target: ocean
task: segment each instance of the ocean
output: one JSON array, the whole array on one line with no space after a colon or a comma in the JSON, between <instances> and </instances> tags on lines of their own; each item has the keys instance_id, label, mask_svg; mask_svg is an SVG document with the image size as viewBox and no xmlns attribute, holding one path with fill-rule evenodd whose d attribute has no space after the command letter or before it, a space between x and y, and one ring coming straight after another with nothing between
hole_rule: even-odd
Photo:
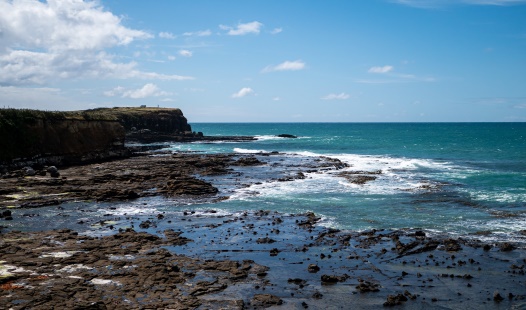
<instances>
[{"instance_id":1,"label":"ocean","mask_svg":"<svg viewBox=\"0 0 526 310\"><path fill-rule=\"evenodd\" d=\"M526 123L192 123L192 129L208 136L255 136L259 140L246 142L224 142L164 143L164 151L181 152L193 152L197 154L232 153L241 156L255 156L267 164L254 167L233 167L233 173L222 176L197 176L219 188L220 195L229 199L169 199L161 197L145 197L137 200L117 202L98 202L82 201L65 203L59 209L55 206L43 207L19 212L31 214L8 223L12 229L30 230L70 228L81 231L87 229L82 223L97 223L101 220L119 227L127 227L132 216L135 223L151 218L160 212L168 216L179 217L186 211L192 211L201 217L222 215L226 217L235 217L246 211L267 210L288 214L312 212L323 219L317 224L337 229L359 231L374 229L423 229L429 234L478 239L487 242L516 242L526 248ZM337 158L349 166L339 170L309 171L308 166L321 156ZM341 176L341 172L350 174L358 172L367 173L376 178L363 184L356 184ZM112 233L106 226L94 225L88 227L86 233ZM304 173L305 178L282 182L278 178L284 174ZM276 137L280 134L296 135L296 139ZM279 152L279 155L263 156L270 152Z\"/></svg>"},{"instance_id":2,"label":"ocean","mask_svg":"<svg viewBox=\"0 0 526 310\"><path fill-rule=\"evenodd\" d=\"M210 136L254 135L258 141L238 143L208 143L170 144L169 149L176 151L193 151L207 153L237 153L255 154L275 151L286 154L293 161L308 157L325 156L337 158L349 165L346 171L381 172L376 179L362 185L350 183L336 174L342 171L307 174L307 178L286 182L267 182L236 190L229 199L216 203L195 204L190 207L196 210L214 209L229 212L261 209L289 213L314 212L323 218L322 225L348 230L420 228L438 234L445 233L458 236L475 236L479 239L499 241L525 241L526 219L526 123L194 123L191 128ZM291 134L299 137L295 139L275 137L279 134Z\"/></svg>"}]
</instances>

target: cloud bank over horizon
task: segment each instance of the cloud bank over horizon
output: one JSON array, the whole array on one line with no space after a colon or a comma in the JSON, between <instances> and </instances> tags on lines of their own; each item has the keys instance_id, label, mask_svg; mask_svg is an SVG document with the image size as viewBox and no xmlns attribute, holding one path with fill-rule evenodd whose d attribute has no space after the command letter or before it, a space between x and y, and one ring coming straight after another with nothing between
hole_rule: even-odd
<instances>
[{"instance_id":1,"label":"cloud bank over horizon","mask_svg":"<svg viewBox=\"0 0 526 310\"><path fill-rule=\"evenodd\" d=\"M103 0L0 0L0 100L8 107L54 109L64 110L133 105L164 105L182 108L192 121L389 121L526 121L525 101L516 98L526 98L524 87L526 64L524 56L526 0L394 0L334 2L330 4L308 3L300 7L287 3L271 3L261 0L239 4L235 10L210 0L187 2L146 3ZM487 101L470 98L498 98Z\"/></svg>"}]
</instances>

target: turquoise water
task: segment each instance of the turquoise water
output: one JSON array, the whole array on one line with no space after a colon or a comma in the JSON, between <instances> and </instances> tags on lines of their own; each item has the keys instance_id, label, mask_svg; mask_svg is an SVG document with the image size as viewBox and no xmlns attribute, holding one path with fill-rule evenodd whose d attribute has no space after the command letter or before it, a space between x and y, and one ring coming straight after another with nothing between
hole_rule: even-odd
<instances>
[{"instance_id":1,"label":"turquoise water","mask_svg":"<svg viewBox=\"0 0 526 310\"><path fill-rule=\"evenodd\" d=\"M279 151L295 157L324 155L337 158L349 164L349 171L382 171L377 180L361 185L352 184L332 173L310 174L307 179L290 182L263 183L239 190L228 200L214 204L198 205L194 208L213 208L227 211L265 209L287 212L313 211L323 216L325 225L339 228L360 230L374 228L419 228L462 235L483 231L493 233L484 238L505 239L520 237L519 231L526 229L526 123L287 123L252 123L242 124L192 123L193 131L201 131L208 135L255 135L259 141L243 143L199 143L170 145L172 150L187 150L214 153L224 152L251 153ZM283 133L296 135L299 139L287 139L274 136Z\"/></svg>"}]
</instances>

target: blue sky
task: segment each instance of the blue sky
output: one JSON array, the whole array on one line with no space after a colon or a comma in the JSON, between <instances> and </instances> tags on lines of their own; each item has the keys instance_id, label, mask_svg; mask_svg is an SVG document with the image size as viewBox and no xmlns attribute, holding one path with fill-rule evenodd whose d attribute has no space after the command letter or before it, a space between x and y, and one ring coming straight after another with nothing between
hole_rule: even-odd
<instances>
[{"instance_id":1,"label":"blue sky","mask_svg":"<svg viewBox=\"0 0 526 310\"><path fill-rule=\"evenodd\" d=\"M111 0L92 1L70 0L0 0L0 107L32 108L51 110L73 110L105 107L142 105L181 108L190 122L406 122L465 121L526 121L526 0L342 0L322 1L288 0L219 1L211 0L173 1L169 0L143 1Z\"/></svg>"}]
</instances>

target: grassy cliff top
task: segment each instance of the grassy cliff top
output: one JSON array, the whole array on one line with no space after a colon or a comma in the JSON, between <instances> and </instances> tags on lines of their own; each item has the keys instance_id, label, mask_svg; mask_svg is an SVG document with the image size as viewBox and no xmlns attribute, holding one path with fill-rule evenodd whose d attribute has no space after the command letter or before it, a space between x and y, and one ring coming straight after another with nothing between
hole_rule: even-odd
<instances>
[{"instance_id":1,"label":"grassy cliff top","mask_svg":"<svg viewBox=\"0 0 526 310\"><path fill-rule=\"evenodd\" d=\"M88 110L74 111L46 111L26 109L0 109L0 129L4 126L16 126L20 124L30 124L40 119L49 120L93 120L116 121L124 117L142 117L167 114L174 115L183 116L182 110L175 108L165 108L143 107L118 107L116 108L101 108Z\"/></svg>"},{"instance_id":2,"label":"grassy cliff top","mask_svg":"<svg viewBox=\"0 0 526 310\"><path fill-rule=\"evenodd\" d=\"M183 116L183 114L181 110L177 108L169 108L147 107L117 107L113 108L103 108L81 111L77 111L83 114L91 115L99 117L110 118L115 118L119 119L123 116L134 117L148 116L157 115L168 114L172 115Z\"/></svg>"}]
</instances>

